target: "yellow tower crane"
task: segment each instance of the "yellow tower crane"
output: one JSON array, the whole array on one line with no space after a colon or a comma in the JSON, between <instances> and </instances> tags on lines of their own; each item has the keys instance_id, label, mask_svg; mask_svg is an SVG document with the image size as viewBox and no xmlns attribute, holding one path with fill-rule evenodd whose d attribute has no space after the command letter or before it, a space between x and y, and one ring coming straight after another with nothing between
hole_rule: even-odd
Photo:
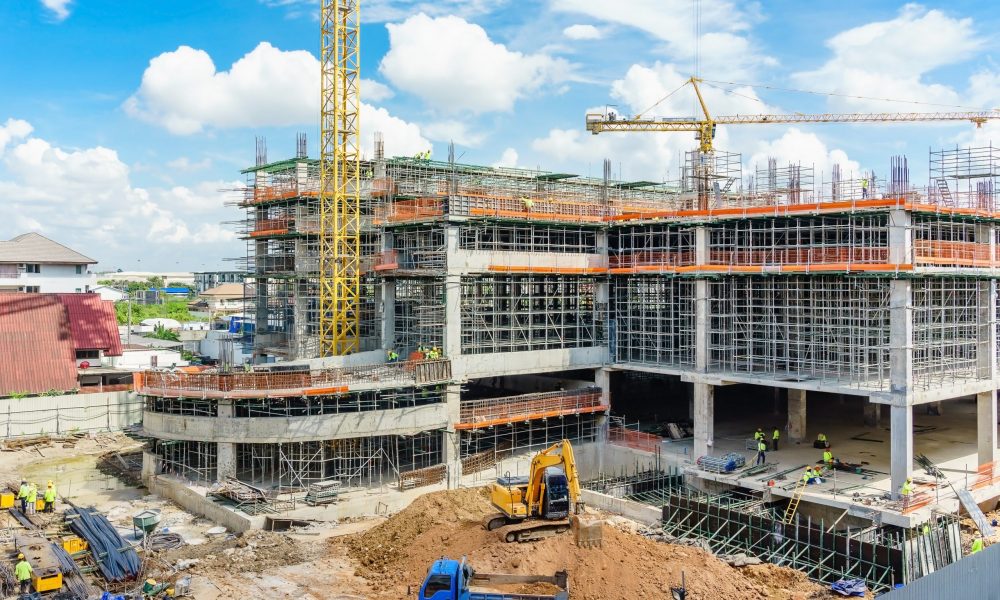
<instances>
[{"instance_id":1,"label":"yellow tower crane","mask_svg":"<svg viewBox=\"0 0 1000 600\"><path fill-rule=\"evenodd\" d=\"M321 0L321 139L320 180L319 293L320 326L319 341L321 356L347 355L359 349L360 255L360 147L359 143L360 81L359 41L360 37L359 0Z\"/></svg>"},{"instance_id":2,"label":"yellow tower crane","mask_svg":"<svg viewBox=\"0 0 1000 600\"><path fill-rule=\"evenodd\" d=\"M697 77L690 77L685 84L693 87L704 116L700 118L692 117L670 118L645 118L641 114L631 118L622 118L613 113L601 114L590 113L586 115L586 129L596 135L602 132L649 132L694 132L700 143L699 150L703 153L713 153L713 141L717 125L750 124L831 123L911 122L932 121L970 121L980 128L987 120L1000 118L1000 111L994 110L966 112L885 112L879 113L757 114L722 116L712 116L704 99L698 84L704 80Z\"/></svg>"}]
</instances>

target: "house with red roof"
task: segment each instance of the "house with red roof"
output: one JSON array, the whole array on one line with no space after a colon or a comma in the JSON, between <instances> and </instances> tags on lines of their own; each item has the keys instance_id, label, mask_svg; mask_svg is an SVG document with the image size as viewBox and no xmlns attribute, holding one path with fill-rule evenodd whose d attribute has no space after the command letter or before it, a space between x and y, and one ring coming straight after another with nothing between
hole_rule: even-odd
<instances>
[{"instance_id":1,"label":"house with red roof","mask_svg":"<svg viewBox=\"0 0 1000 600\"><path fill-rule=\"evenodd\" d=\"M131 381L132 374L108 367L111 357L122 356L122 350L113 303L103 300L96 294L46 294L0 293L0 397L71 391L93 386L101 389L109 385L120 385Z\"/></svg>"}]
</instances>

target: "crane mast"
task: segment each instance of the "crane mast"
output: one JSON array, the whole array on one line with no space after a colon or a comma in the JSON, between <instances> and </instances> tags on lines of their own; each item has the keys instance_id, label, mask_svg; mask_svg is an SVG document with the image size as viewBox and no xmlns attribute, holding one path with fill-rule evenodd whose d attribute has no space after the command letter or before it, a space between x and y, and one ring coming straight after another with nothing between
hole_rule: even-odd
<instances>
[{"instance_id":1,"label":"crane mast","mask_svg":"<svg viewBox=\"0 0 1000 600\"><path fill-rule=\"evenodd\" d=\"M321 0L321 126L319 272L319 343L321 357L348 354L359 350L360 255L360 149L359 140L360 84L359 37L360 33L359 0Z\"/></svg>"}]
</instances>

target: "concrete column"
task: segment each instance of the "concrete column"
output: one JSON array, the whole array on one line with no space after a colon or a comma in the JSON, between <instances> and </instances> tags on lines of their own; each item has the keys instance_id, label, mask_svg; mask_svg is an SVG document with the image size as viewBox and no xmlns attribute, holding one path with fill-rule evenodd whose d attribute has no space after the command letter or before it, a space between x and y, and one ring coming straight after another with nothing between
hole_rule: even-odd
<instances>
[{"instance_id":1,"label":"concrete column","mask_svg":"<svg viewBox=\"0 0 1000 600\"><path fill-rule=\"evenodd\" d=\"M913 263L912 240L912 218L910 213L902 209L889 210L888 218L889 240L889 263L897 265L902 264L909 264Z\"/></svg>"},{"instance_id":2,"label":"concrete column","mask_svg":"<svg viewBox=\"0 0 1000 600\"><path fill-rule=\"evenodd\" d=\"M449 489L455 489L460 485L462 474L460 437L461 433L453 428L460 420L460 394L461 386L457 384L448 384L445 389L445 399L448 411L448 428L443 432L442 449L442 461L447 466L448 476L447 482Z\"/></svg>"},{"instance_id":3,"label":"concrete column","mask_svg":"<svg viewBox=\"0 0 1000 600\"><path fill-rule=\"evenodd\" d=\"M988 391L977 394L977 430L978 462L981 465L997 461L997 390Z\"/></svg>"},{"instance_id":4,"label":"concrete column","mask_svg":"<svg viewBox=\"0 0 1000 600\"><path fill-rule=\"evenodd\" d=\"M869 400L864 406L864 425L867 427L876 428L880 427L881 421L881 405L873 402Z\"/></svg>"},{"instance_id":5,"label":"concrete column","mask_svg":"<svg viewBox=\"0 0 1000 600\"><path fill-rule=\"evenodd\" d=\"M913 411L911 405L892 405L891 410L891 436L890 459L891 492L893 498L899 498L899 491L906 479L912 474L913 451Z\"/></svg>"},{"instance_id":6,"label":"concrete column","mask_svg":"<svg viewBox=\"0 0 1000 600\"><path fill-rule=\"evenodd\" d=\"M694 383L694 445L693 458L711 454L714 443L714 385L699 383Z\"/></svg>"},{"instance_id":7,"label":"concrete column","mask_svg":"<svg viewBox=\"0 0 1000 600\"><path fill-rule=\"evenodd\" d=\"M807 425L807 394L806 390L788 389L787 394L788 399L787 403L788 421L787 426L789 439L796 442L801 441L806 437Z\"/></svg>"},{"instance_id":8,"label":"concrete column","mask_svg":"<svg viewBox=\"0 0 1000 600\"><path fill-rule=\"evenodd\" d=\"M709 356L709 327L710 323L709 312L709 285L707 280L700 279L695 282L695 370L703 373L708 370Z\"/></svg>"},{"instance_id":9,"label":"concrete column","mask_svg":"<svg viewBox=\"0 0 1000 600\"><path fill-rule=\"evenodd\" d=\"M395 349L400 355L401 361L409 357L405 354L416 348L396 348L395 331L395 298L396 288L395 281L391 279L383 279L381 286L381 337L384 349Z\"/></svg>"},{"instance_id":10,"label":"concrete column","mask_svg":"<svg viewBox=\"0 0 1000 600\"><path fill-rule=\"evenodd\" d=\"M222 480L228 477L236 477L236 454L235 443L229 442L217 442L217 480ZM218 411L218 418L233 418L234 414L234 404L232 399L222 399L218 401L217 409Z\"/></svg>"},{"instance_id":11,"label":"concrete column","mask_svg":"<svg viewBox=\"0 0 1000 600\"><path fill-rule=\"evenodd\" d=\"M980 379L995 380L997 375L997 323L996 319L997 309L997 298L998 284L996 279L980 280L977 291L977 304L979 308L977 318L978 323L977 332L977 375ZM979 229L988 226L977 225L977 235L979 235ZM996 247L991 244L991 248Z\"/></svg>"},{"instance_id":12,"label":"concrete column","mask_svg":"<svg viewBox=\"0 0 1000 600\"><path fill-rule=\"evenodd\" d=\"M595 385L601 389L601 393L602 403L607 406L610 406L611 378L611 370L607 368L599 368L594 370Z\"/></svg>"}]
</instances>

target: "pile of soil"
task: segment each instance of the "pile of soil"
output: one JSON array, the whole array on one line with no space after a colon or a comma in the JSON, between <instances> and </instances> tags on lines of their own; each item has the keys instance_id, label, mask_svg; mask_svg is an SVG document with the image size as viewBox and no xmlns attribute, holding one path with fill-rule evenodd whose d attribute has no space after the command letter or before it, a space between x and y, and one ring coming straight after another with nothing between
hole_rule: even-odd
<instances>
[{"instance_id":1,"label":"pile of soil","mask_svg":"<svg viewBox=\"0 0 1000 600\"><path fill-rule=\"evenodd\" d=\"M572 600L606 600L610 598L669 598L670 588L679 586L684 572L689 599L757 600L763 598L829 598L829 592L810 582L799 572L769 565L758 572L732 568L703 549L656 542L610 525L605 525L603 545L599 548L578 548L571 532L524 545L504 543L495 532L487 532L482 525L483 517L494 512L484 489L434 492L422 497L413 504L366 533L333 542L346 545L349 555L359 564L356 574L369 580L378 599L403 598L417 591L431 563L442 556L453 558L467 557L471 565L480 572L550 575L559 570L568 570Z\"/></svg>"},{"instance_id":2,"label":"pile of soil","mask_svg":"<svg viewBox=\"0 0 1000 600\"><path fill-rule=\"evenodd\" d=\"M166 552L162 558L167 564L196 559L190 570L195 573L222 570L234 573L260 573L273 568L305 562L315 557L315 550L283 534L257 530L252 530L238 536L211 541L205 544L186 546Z\"/></svg>"}]
</instances>

